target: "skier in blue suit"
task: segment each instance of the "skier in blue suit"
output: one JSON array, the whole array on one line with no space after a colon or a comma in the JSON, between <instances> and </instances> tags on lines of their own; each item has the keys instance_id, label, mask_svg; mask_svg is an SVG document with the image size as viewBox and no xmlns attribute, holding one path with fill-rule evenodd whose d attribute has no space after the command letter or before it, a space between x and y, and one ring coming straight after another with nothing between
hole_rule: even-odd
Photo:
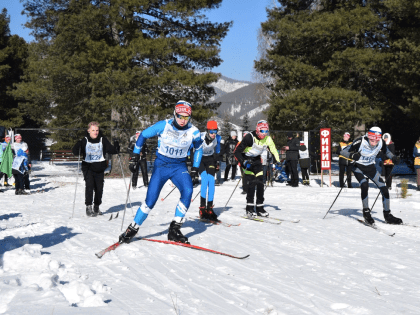
<instances>
[{"instance_id":1,"label":"skier in blue suit","mask_svg":"<svg viewBox=\"0 0 420 315\"><path fill-rule=\"evenodd\" d=\"M215 175L219 168L220 153L221 145L221 136L217 135L218 129L217 121L207 121L207 131L200 134L201 135L203 150L203 157L200 164L199 171L201 178L201 200L199 209L200 219L207 220L218 221L217 216L213 210L213 203L215 188ZM207 207L206 204L206 199L207 201Z\"/></svg>"},{"instance_id":2,"label":"skier in blue suit","mask_svg":"<svg viewBox=\"0 0 420 315\"><path fill-rule=\"evenodd\" d=\"M144 130L138 138L133 151L133 155L130 159L130 169L133 173L137 171L140 154L143 145L146 139L156 136L158 136L158 146L153 171L148 188L146 199L138 209L133 222L119 238L120 243L124 242L128 243L137 233L140 225L144 222L148 215L155 205L161 190L165 183L170 179L180 191L181 197L175 209L175 215L170 225L168 235L168 240L185 243L188 243L188 238L183 235L180 230L186 214L190 205L193 189L191 176L197 176L198 168L200 164L202 155L202 143L199 130L191 124L190 120L192 111L191 104L181 100L176 103L173 118L161 121ZM191 145L192 144L195 150L193 164L190 177L186 163L188 151Z\"/></svg>"}]
</instances>

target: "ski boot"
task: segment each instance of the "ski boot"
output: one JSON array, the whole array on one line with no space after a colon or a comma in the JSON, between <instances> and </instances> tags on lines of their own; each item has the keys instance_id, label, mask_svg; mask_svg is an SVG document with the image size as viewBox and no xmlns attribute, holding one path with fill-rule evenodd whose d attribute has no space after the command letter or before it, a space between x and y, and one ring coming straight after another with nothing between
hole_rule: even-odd
<instances>
[{"instance_id":1,"label":"ski boot","mask_svg":"<svg viewBox=\"0 0 420 315\"><path fill-rule=\"evenodd\" d=\"M200 196L200 204L199 211L200 219L205 220L210 220L210 219L207 213L206 204L206 198L204 198Z\"/></svg>"},{"instance_id":2,"label":"ski boot","mask_svg":"<svg viewBox=\"0 0 420 315\"><path fill-rule=\"evenodd\" d=\"M383 211L384 216L386 223L391 224L397 224L395 225L403 224L403 223L402 219L394 217L391 213L391 211Z\"/></svg>"},{"instance_id":3,"label":"ski boot","mask_svg":"<svg viewBox=\"0 0 420 315\"><path fill-rule=\"evenodd\" d=\"M199 209L199 213L200 219L205 220L209 220L208 216L207 215L206 207L204 206L200 206Z\"/></svg>"},{"instance_id":4,"label":"ski boot","mask_svg":"<svg viewBox=\"0 0 420 315\"><path fill-rule=\"evenodd\" d=\"M368 208L363 208L363 215L364 219L367 224L372 225L376 222L374 220L371 216L371 210Z\"/></svg>"},{"instance_id":5,"label":"ski boot","mask_svg":"<svg viewBox=\"0 0 420 315\"><path fill-rule=\"evenodd\" d=\"M30 193L25 191L26 190L20 189L20 193L18 194L23 195L30 195Z\"/></svg>"},{"instance_id":6,"label":"ski boot","mask_svg":"<svg viewBox=\"0 0 420 315\"><path fill-rule=\"evenodd\" d=\"M217 217L217 216L213 210L214 205L213 204L212 202L209 202L207 206L206 213L207 211L207 215L209 219L209 220L218 222L219 221Z\"/></svg>"},{"instance_id":7,"label":"ski boot","mask_svg":"<svg viewBox=\"0 0 420 315\"><path fill-rule=\"evenodd\" d=\"M95 215L95 216L104 214L99 210L99 205L94 205L93 210L93 211Z\"/></svg>"},{"instance_id":8,"label":"ski boot","mask_svg":"<svg viewBox=\"0 0 420 315\"><path fill-rule=\"evenodd\" d=\"M131 224L130 224L124 233L119 236L119 243L129 243L132 238L136 235L139 229L139 228L135 223L134 226Z\"/></svg>"},{"instance_id":9,"label":"ski boot","mask_svg":"<svg viewBox=\"0 0 420 315\"><path fill-rule=\"evenodd\" d=\"M95 217L96 215L93 210L92 205L87 205L86 208L86 215L89 217Z\"/></svg>"},{"instance_id":10,"label":"ski boot","mask_svg":"<svg viewBox=\"0 0 420 315\"><path fill-rule=\"evenodd\" d=\"M255 217L254 206L255 205L247 204L246 209L246 216L250 218L253 217Z\"/></svg>"},{"instance_id":11,"label":"ski boot","mask_svg":"<svg viewBox=\"0 0 420 315\"><path fill-rule=\"evenodd\" d=\"M176 221L172 221L169 228L168 236L168 240L176 242L191 244L188 242L188 238L183 235L180 230L182 223L177 223Z\"/></svg>"},{"instance_id":12,"label":"ski boot","mask_svg":"<svg viewBox=\"0 0 420 315\"><path fill-rule=\"evenodd\" d=\"M266 217L270 216L269 215L269 213L265 211L263 205L258 205L257 204L256 209L257 216Z\"/></svg>"}]
</instances>

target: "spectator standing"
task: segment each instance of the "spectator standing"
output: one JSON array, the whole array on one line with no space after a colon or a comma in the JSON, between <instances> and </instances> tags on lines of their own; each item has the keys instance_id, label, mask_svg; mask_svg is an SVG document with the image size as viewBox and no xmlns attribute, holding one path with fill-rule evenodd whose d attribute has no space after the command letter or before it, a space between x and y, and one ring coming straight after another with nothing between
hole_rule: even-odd
<instances>
[{"instance_id":1,"label":"spectator standing","mask_svg":"<svg viewBox=\"0 0 420 315\"><path fill-rule=\"evenodd\" d=\"M386 159L386 155L385 158L383 162L384 172L384 176L386 181L386 185L389 190L393 189L392 188L392 177L391 173L393 169L394 165L392 159ZM384 140L386 144L388 149L391 153L395 155L395 146L391 139L391 135L389 133L385 133L383 136L383 140Z\"/></svg>"},{"instance_id":2,"label":"spectator standing","mask_svg":"<svg viewBox=\"0 0 420 315\"><path fill-rule=\"evenodd\" d=\"M298 187L299 183L298 171L297 166L299 158L299 154L298 152L300 149L300 140L296 137L294 137L292 132L288 132L287 135L287 146L284 148L288 151L286 151L286 159L289 169L291 177L290 186L293 187Z\"/></svg>"},{"instance_id":3,"label":"spectator standing","mask_svg":"<svg viewBox=\"0 0 420 315\"><path fill-rule=\"evenodd\" d=\"M8 144L11 140L11 136L7 134L6 136L5 134L4 142L1 143L3 152L6 148ZM5 187L10 186L12 186L8 184L8 179L6 174L4 174L4 185ZM2 182L3 178L3 172L0 176L0 179Z\"/></svg>"},{"instance_id":4,"label":"spectator standing","mask_svg":"<svg viewBox=\"0 0 420 315\"><path fill-rule=\"evenodd\" d=\"M339 155L339 181L340 187L345 187L344 182L344 175L346 172L347 178L347 186L348 188L352 188L351 178L351 174L353 165L354 164L352 160L343 156L344 155ZM352 144L352 140L351 142L350 139L351 136L349 132L345 132L343 136L343 141L340 142L340 146L339 151L343 150L346 147Z\"/></svg>"},{"instance_id":5,"label":"spectator standing","mask_svg":"<svg viewBox=\"0 0 420 315\"><path fill-rule=\"evenodd\" d=\"M22 140L22 136L20 134L16 134L14 138L15 140L14 145L13 143L12 149L14 149L15 153L15 155L17 151L23 147L28 149L26 150L27 157L26 155L27 161L27 166L28 170L23 174L24 188L26 190L30 190L30 187L29 174L31 170L32 165L30 157L30 151L29 151L27 143Z\"/></svg>"},{"instance_id":6,"label":"spectator standing","mask_svg":"<svg viewBox=\"0 0 420 315\"><path fill-rule=\"evenodd\" d=\"M149 180L148 175L147 164L147 160L148 148L146 142L145 142L140 153L140 161L139 159L140 168L142 173L143 183L145 187L148 187ZM141 131L136 131L136 135L135 135L130 138L130 142L128 148L128 152L130 155L130 157L132 157L135 144L138 138L141 133ZM138 176L139 172L135 172L134 174L133 172L132 182L132 186L134 190L137 186Z\"/></svg>"},{"instance_id":7,"label":"spectator standing","mask_svg":"<svg viewBox=\"0 0 420 315\"><path fill-rule=\"evenodd\" d=\"M87 216L94 217L101 214L99 207L102 203L102 199L104 182L104 172L107 166L105 154L119 154L119 143L115 139L113 147L109 141L102 133L99 129L99 122L89 122L86 136L78 141L72 149L74 155L78 156L80 154L83 158L81 170L82 170L85 182L85 198L86 212ZM92 207L92 203L94 203L93 209Z\"/></svg>"},{"instance_id":8,"label":"spectator standing","mask_svg":"<svg viewBox=\"0 0 420 315\"><path fill-rule=\"evenodd\" d=\"M310 166L310 162L309 151L304 142L305 141L300 141L300 146L301 150L299 152L299 162L302 174L302 183L305 185L309 186L310 183L308 170Z\"/></svg>"},{"instance_id":9,"label":"spectator standing","mask_svg":"<svg viewBox=\"0 0 420 315\"><path fill-rule=\"evenodd\" d=\"M12 167L12 173L15 180L15 195L26 195L30 194L24 190L24 177L28 170L28 160L27 156L28 148L26 143L22 144L23 145L14 146L14 157Z\"/></svg>"},{"instance_id":10,"label":"spectator standing","mask_svg":"<svg viewBox=\"0 0 420 315\"><path fill-rule=\"evenodd\" d=\"M231 131L230 136L226 141L224 145L224 152L226 155L226 166L224 176L224 181L228 181L228 180L230 169L232 169L231 180L235 180L236 173L237 169L237 165L238 163L234 156L234 151L238 143L236 131Z\"/></svg>"},{"instance_id":11,"label":"spectator standing","mask_svg":"<svg viewBox=\"0 0 420 315\"><path fill-rule=\"evenodd\" d=\"M414 166L416 170L417 174L417 190L420 191L420 136L419 138L415 144L413 152L414 162Z\"/></svg>"}]
</instances>

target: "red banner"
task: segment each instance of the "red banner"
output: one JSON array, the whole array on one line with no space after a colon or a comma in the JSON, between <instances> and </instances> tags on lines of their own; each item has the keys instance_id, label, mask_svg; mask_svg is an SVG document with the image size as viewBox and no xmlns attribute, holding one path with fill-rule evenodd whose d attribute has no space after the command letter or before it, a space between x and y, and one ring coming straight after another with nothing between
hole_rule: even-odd
<instances>
[{"instance_id":1,"label":"red banner","mask_svg":"<svg viewBox=\"0 0 420 315\"><path fill-rule=\"evenodd\" d=\"M330 170L331 168L331 129L329 128L323 128L321 129L320 130L320 141L321 161L321 170Z\"/></svg>"}]
</instances>

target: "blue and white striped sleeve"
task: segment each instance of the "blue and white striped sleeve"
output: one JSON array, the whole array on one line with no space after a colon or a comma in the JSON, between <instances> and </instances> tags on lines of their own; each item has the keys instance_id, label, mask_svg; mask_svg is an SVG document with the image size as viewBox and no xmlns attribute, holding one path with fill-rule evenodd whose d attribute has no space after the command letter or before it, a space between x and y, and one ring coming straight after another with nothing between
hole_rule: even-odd
<instances>
[{"instance_id":1,"label":"blue and white striped sleeve","mask_svg":"<svg viewBox=\"0 0 420 315\"><path fill-rule=\"evenodd\" d=\"M136 142L133 152L133 154L140 154L143 145L146 139L156 136L160 134L164 131L166 125L166 121L164 120L160 121L153 125L147 128L141 133Z\"/></svg>"}]
</instances>

